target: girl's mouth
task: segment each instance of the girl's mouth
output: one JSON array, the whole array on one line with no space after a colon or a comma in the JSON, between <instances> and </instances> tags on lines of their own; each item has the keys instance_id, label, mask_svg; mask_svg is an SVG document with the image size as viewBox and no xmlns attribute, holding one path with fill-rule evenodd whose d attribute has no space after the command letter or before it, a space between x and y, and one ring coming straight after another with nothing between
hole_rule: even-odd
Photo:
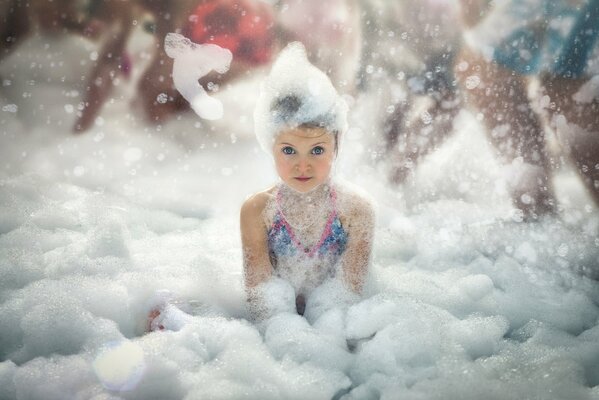
<instances>
[{"instance_id":1,"label":"girl's mouth","mask_svg":"<svg viewBox=\"0 0 599 400\"><path fill-rule=\"evenodd\" d=\"M312 178L308 177L296 177L295 179L300 181L303 182L307 181Z\"/></svg>"}]
</instances>

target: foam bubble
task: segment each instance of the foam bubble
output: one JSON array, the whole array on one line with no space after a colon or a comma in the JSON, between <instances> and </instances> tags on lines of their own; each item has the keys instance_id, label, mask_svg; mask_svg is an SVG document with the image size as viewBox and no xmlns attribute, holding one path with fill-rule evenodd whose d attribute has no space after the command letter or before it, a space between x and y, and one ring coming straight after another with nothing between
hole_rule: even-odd
<instances>
[{"instance_id":1,"label":"foam bubble","mask_svg":"<svg viewBox=\"0 0 599 400\"><path fill-rule=\"evenodd\" d=\"M138 344L127 341L117 342L107 343L97 356L93 362L93 368L98 378L107 389L114 391L129 391L134 389L139 383L146 369L143 350Z\"/></svg>"}]
</instances>

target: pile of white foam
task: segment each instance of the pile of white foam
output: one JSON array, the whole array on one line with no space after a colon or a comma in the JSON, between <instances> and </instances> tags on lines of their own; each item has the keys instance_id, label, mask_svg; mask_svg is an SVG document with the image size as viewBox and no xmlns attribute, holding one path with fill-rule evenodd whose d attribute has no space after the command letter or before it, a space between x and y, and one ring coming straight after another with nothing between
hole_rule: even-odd
<instances>
[{"instance_id":1,"label":"pile of white foam","mask_svg":"<svg viewBox=\"0 0 599 400\"><path fill-rule=\"evenodd\" d=\"M466 114L456 123L461 132L427 160L405 186L395 190L362 156L368 153L364 132L351 130L339 172L380 199L372 272L363 300L348 305L338 287L326 285L313 295L312 312L305 318L283 310L258 327L245 320L238 218L239 207L245 196L275 181L271 165L252 138L242 138L235 133L246 125L233 117L228 127L213 131L191 114L160 127L147 126L129 109L130 87L124 83L102 115L104 120L83 136L73 136L68 130L75 116L68 111L76 84L44 79L49 74L61 75L60 66L27 69L46 41L38 38L9 60L23 66L12 78L3 64L3 78L11 80L10 95L0 101L0 399L194 399L199 398L312 399L481 399L589 399L599 397L599 292L597 282L591 279L599 263L599 215L573 174L561 173L556 180L561 207L559 215L528 224L514 220L494 162L477 127ZM196 317L179 331L143 334L148 305L157 289L167 289L183 300L194 300ZM48 42L49 49L72 56L83 48ZM228 88L228 97L246 86Z\"/></svg>"}]
</instances>

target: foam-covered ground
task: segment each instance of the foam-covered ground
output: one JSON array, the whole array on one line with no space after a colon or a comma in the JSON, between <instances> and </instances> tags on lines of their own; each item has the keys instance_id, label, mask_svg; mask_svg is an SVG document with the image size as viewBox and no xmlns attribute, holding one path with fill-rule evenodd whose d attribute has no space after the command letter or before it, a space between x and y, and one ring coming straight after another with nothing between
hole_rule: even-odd
<instances>
[{"instance_id":1,"label":"foam-covered ground","mask_svg":"<svg viewBox=\"0 0 599 400\"><path fill-rule=\"evenodd\" d=\"M556 172L555 184L560 204L559 215L524 224L510 206L498 167L476 121L465 112L456 120L457 134L418 168L414 177L399 189L389 186L377 167L369 163L368 99L357 99L337 173L365 188L379 203L373 263L365 296L346 311L333 310L312 324L297 315L281 314L259 329L245 320L238 218L239 205L247 195L275 182L272 166L251 135L251 104L255 98L256 78L221 90L226 117L210 126L190 113L161 127L147 126L130 105L133 84L124 80L92 130L78 137L69 132L79 100L81 79L94 47L73 37L53 41L38 38L29 41L0 66L2 81L0 108L0 399L333 399L523 399L599 399L599 284L591 278L599 276L599 214L573 173L566 168ZM164 288L202 304L192 322L179 331L142 334L148 302L155 290ZM135 53L134 63L144 64L142 51Z\"/></svg>"}]
</instances>

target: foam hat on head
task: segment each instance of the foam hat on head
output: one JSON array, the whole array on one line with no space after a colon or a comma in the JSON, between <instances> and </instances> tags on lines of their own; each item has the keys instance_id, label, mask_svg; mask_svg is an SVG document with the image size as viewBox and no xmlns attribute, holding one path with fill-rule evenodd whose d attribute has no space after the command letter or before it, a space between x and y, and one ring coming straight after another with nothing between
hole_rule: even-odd
<instances>
[{"instance_id":1,"label":"foam hat on head","mask_svg":"<svg viewBox=\"0 0 599 400\"><path fill-rule=\"evenodd\" d=\"M283 130L292 129L304 124L312 126L319 126L331 133L342 134L347 128L347 104L334 88L329 78L321 71L308 61L304 46L298 42L293 42L282 50L274 64L269 75L262 84L260 92L254 112L254 122L257 139L263 149L270 154L276 137Z\"/></svg>"}]
</instances>

